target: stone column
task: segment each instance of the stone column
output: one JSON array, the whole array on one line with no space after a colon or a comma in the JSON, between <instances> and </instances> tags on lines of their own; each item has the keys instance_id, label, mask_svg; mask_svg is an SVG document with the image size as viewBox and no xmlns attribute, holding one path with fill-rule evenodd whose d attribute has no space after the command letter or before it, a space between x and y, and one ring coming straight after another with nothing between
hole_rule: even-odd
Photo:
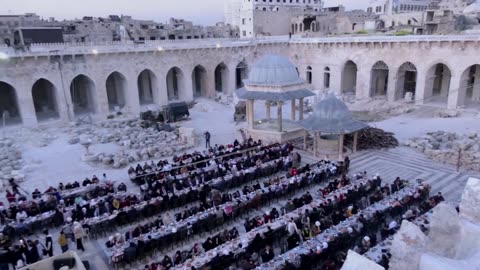
<instances>
[{"instance_id":1,"label":"stone column","mask_svg":"<svg viewBox=\"0 0 480 270\"><path fill-rule=\"evenodd\" d=\"M334 90L335 94L342 94L342 88L341 90L342 84L342 68L334 67L332 67L330 71L330 89Z\"/></svg>"},{"instance_id":2,"label":"stone column","mask_svg":"<svg viewBox=\"0 0 480 270\"><path fill-rule=\"evenodd\" d=\"M100 116L105 116L109 114L110 112L108 101L106 84L104 80L102 79L98 79L94 81L96 87L95 92L96 93L92 93L93 99L94 99L95 113L96 114Z\"/></svg>"},{"instance_id":3,"label":"stone column","mask_svg":"<svg viewBox=\"0 0 480 270\"><path fill-rule=\"evenodd\" d=\"M314 132L314 139L313 150L313 154L315 158L317 155L317 143L318 145L317 136L317 132Z\"/></svg>"},{"instance_id":4,"label":"stone column","mask_svg":"<svg viewBox=\"0 0 480 270\"><path fill-rule=\"evenodd\" d=\"M366 68L359 68L357 72L355 90L356 99L364 99L369 97L370 96L371 86L370 70Z\"/></svg>"},{"instance_id":5,"label":"stone column","mask_svg":"<svg viewBox=\"0 0 480 270\"><path fill-rule=\"evenodd\" d=\"M296 100L294 99L292 100L291 101L291 120L294 121L295 121L296 115Z\"/></svg>"},{"instance_id":6,"label":"stone column","mask_svg":"<svg viewBox=\"0 0 480 270\"><path fill-rule=\"evenodd\" d=\"M278 127L278 131L281 132L282 132L282 107L283 103L282 101L278 101L277 104L277 113Z\"/></svg>"},{"instance_id":7,"label":"stone column","mask_svg":"<svg viewBox=\"0 0 480 270\"><path fill-rule=\"evenodd\" d=\"M206 90L205 88L207 97L212 98L213 98L216 96L215 83L215 74L214 69L212 70L206 70L206 84L205 82Z\"/></svg>"},{"instance_id":8,"label":"stone column","mask_svg":"<svg viewBox=\"0 0 480 270\"><path fill-rule=\"evenodd\" d=\"M266 107L266 117L267 121L270 121L271 119L271 105L270 101L267 100L265 103Z\"/></svg>"},{"instance_id":9,"label":"stone column","mask_svg":"<svg viewBox=\"0 0 480 270\"><path fill-rule=\"evenodd\" d=\"M235 66L230 68L229 67L228 74L227 78L228 77L226 89L227 94L233 94L236 89L236 68Z\"/></svg>"},{"instance_id":10,"label":"stone column","mask_svg":"<svg viewBox=\"0 0 480 270\"><path fill-rule=\"evenodd\" d=\"M480 101L480 70L479 66L477 66L474 79L474 83L472 91L472 101L476 101L476 102Z\"/></svg>"},{"instance_id":11,"label":"stone column","mask_svg":"<svg viewBox=\"0 0 480 270\"><path fill-rule=\"evenodd\" d=\"M357 152L358 138L358 132L356 132L354 133L353 142L353 152L355 153Z\"/></svg>"},{"instance_id":12,"label":"stone column","mask_svg":"<svg viewBox=\"0 0 480 270\"><path fill-rule=\"evenodd\" d=\"M305 129L304 134L303 146L304 150L307 150L306 142L307 138L307 132Z\"/></svg>"},{"instance_id":13,"label":"stone column","mask_svg":"<svg viewBox=\"0 0 480 270\"><path fill-rule=\"evenodd\" d=\"M167 85L166 72L156 72L156 74L157 78L156 83L152 83L152 90L154 99L154 103L160 105L167 105L168 103L168 96ZM191 90L192 94L194 93Z\"/></svg>"},{"instance_id":14,"label":"stone column","mask_svg":"<svg viewBox=\"0 0 480 270\"><path fill-rule=\"evenodd\" d=\"M459 107L464 105L466 93L467 88L466 90L467 83L464 79L462 82L461 74L453 74L452 78L451 79L448 98L448 102L447 105L448 109L455 109Z\"/></svg>"},{"instance_id":15,"label":"stone column","mask_svg":"<svg viewBox=\"0 0 480 270\"><path fill-rule=\"evenodd\" d=\"M415 103L418 105L424 104L425 95L426 91L427 80L427 76L424 70L418 70L417 73L415 94Z\"/></svg>"},{"instance_id":16,"label":"stone column","mask_svg":"<svg viewBox=\"0 0 480 270\"><path fill-rule=\"evenodd\" d=\"M128 108L128 111L132 114L136 116L138 116L140 112L140 105L139 94L138 90L136 91L130 91L130 90L138 88L133 86L136 85L137 80L135 74L131 73L133 74L125 74L126 78L125 83L124 96L126 100L125 99L125 104Z\"/></svg>"},{"instance_id":17,"label":"stone column","mask_svg":"<svg viewBox=\"0 0 480 270\"><path fill-rule=\"evenodd\" d=\"M30 87L25 84L25 82L21 82L17 85L12 85L17 96L17 107L19 111L23 126L31 128L34 128L38 126L38 122L35 109ZM0 120L2 117L2 112L0 112Z\"/></svg>"},{"instance_id":18,"label":"stone column","mask_svg":"<svg viewBox=\"0 0 480 270\"><path fill-rule=\"evenodd\" d=\"M389 69L387 87L387 100L390 102L392 102L396 100L396 92L397 74L397 70L393 69Z\"/></svg>"},{"instance_id":19,"label":"stone column","mask_svg":"<svg viewBox=\"0 0 480 270\"><path fill-rule=\"evenodd\" d=\"M194 100L193 85L192 76L184 75L187 74L192 74L193 70L189 70L180 75L176 75L178 76L179 94L179 99L183 101L189 102Z\"/></svg>"},{"instance_id":20,"label":"stone column","mask_svg":"<svg viewBox=\"0 0 480 270\"><path fill-rule=\"evenodd\" d=\"M246 103L247 117L248 128L253 129L254 119L253 112L254 114L254 100L249 99Z\"/></svg>"},{"instance_id":21,"label":"stone column","mask_svg":"<svg viewBox=\"0 0 480 270\"><path fill-rule=\"evenodd\" d=\"M344 138L344 134L340 134L339 137L339 156L338 161L343 160L343 154Z\"/></svg>"},{"instance_id":22,"label":"stone column","mask_svg":"<svg viewBox=\"0 0 480 270\"><path fill-rule=\"evenodd\" d=\"M299 120L303 120L304 115L302 114L304 114L303 109L304 104L303 103L304 99L302 98L300 98L299 101Z\"/></svg>"},{"instance_id":23,"label":"stone column","mask_svg":"<svg viewBox=\"0 0 480 270\"><path fill-rule=\"evenodd\" d=\"M440 93L441 97L447 97L448 95L449 88L450 84L451 77L450 73L445 74L445 70L442 76L441 87Z\"/></svg>"}]
</instances>

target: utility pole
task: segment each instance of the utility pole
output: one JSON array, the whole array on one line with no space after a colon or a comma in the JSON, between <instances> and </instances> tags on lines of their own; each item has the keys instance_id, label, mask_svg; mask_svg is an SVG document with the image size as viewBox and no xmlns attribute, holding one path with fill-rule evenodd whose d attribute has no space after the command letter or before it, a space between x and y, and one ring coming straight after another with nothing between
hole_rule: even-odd
<instances>
[{"instance_id":1,"label":"utility pole","mask_svg":"<svg viewBox=\"0 0 480 270\"><path fill-rule=\"evenodd\" d=\"M460 148L459 147L458 154L457 167L457 171L458 173L462 164L461 163L461 161L462 149Z\"/></svg>"}]
</instances>

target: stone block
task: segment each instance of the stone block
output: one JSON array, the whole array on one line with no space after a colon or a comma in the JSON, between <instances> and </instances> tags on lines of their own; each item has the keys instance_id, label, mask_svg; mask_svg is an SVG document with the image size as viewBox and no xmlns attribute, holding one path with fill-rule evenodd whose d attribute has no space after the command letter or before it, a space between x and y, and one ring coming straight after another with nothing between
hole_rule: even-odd
<instances>
[{"instance_id":1,"label":"stone block","mask_svg":"<svg viewBox=\"0 0 480 270\"><path fill-rule=\"evenodd\" d=\"M349 250L345 261L341 269L342 270L366 270L364 269L373 270L385 270L385 268L372 261L361 255L351 250Z\"/></svg>"},{"instance_id":2,"label":"stone block","mask_svg":"<svg viewBox=\"0 0 480 270\"><path fill-rule=\"evenodd\" d=\"M426 243L428 239L418 226L406 220L403 220L399 231L396 233L392 242L391 251L392 257L389 264L389 269L392 270L406 270L404 269L414 270L418 269L419 264L422 254L426 248Z\"/></svg>"},{"instance_id":3,"label":"stone block","mask_svg":"<svg viewBox=\"0 0 480 270\"><path fill-rule=\"evenodd\" d=\"M480 225L480 209L479 211L480 203L480 179L470 177L468 180L461 198L460 207L460 217L464 218L469 221Z\"/></svg>"},{"instance_id":4,"label":"stone block","mask_svg":"<svg viewBox=\"0 0 480 270\"><path fill-rule=\"evenodd\" d=\"M457 245L461 237L460 232L460 227L458 215L455 209L451 206L442 202L434 208L430 221L430 227L429 236L430 240L427 245L428 250L441 256L453 258L456 255Z\"/></svg>"}]
</instances>

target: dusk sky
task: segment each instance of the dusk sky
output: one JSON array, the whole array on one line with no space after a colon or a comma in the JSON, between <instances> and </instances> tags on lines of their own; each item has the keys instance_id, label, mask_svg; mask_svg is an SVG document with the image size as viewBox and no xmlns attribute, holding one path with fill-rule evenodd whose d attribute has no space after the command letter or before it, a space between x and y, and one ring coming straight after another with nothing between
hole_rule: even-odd
<instances>
[{"instance_id":1,"label":"dusk sky","mask_svg":"<svg viewBox=\"0 0 480 270\"><path fill-rule=\"evenodd\" d=\"M80 18L84 16L106 16L112 14L123 15L129 15L139 19L151 19L156 21L163 22L167 20L171 17L181 18L194 21L197 24L212 24L223 20L224 0L74 0L0 0L1 14L18 14L30 12L35 13L45 18L52 17L59 19L65 19ZM342 3L348 9L364 8L371 0L326 0L325 6L334 6Z\"/></svg>"}]
</instances>

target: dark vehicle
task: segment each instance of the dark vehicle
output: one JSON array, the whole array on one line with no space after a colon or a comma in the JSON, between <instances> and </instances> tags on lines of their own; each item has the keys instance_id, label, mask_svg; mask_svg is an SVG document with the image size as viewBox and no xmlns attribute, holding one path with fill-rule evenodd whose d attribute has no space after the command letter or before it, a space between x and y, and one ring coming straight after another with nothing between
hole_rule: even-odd
<instances>
[{"instance_id":1,"label":"dark vehicle","mask_svg":"<svg viewBox=\"0 0 480 270\"><path fill-rule=\"evenodd\" d=\"M14 32L14 46L20 47L25 46L36 43L64 43L63 34L63 29L60 27L23 27L17 28Z\"/></svg>"},{"instance_id":2,"label":"dark vehicle","mask_svg":"<svg viewBox=\"0 0 480 270\"><path fill-rule=\"evenodd\" d=\"M170 104L163 107L163 113L164 119L168 122L175 122L181 120L188 119L190 115L189 112L187 104L184 102L179 102L175 103L170 103Z\"/></svg>"}]
</instances>

